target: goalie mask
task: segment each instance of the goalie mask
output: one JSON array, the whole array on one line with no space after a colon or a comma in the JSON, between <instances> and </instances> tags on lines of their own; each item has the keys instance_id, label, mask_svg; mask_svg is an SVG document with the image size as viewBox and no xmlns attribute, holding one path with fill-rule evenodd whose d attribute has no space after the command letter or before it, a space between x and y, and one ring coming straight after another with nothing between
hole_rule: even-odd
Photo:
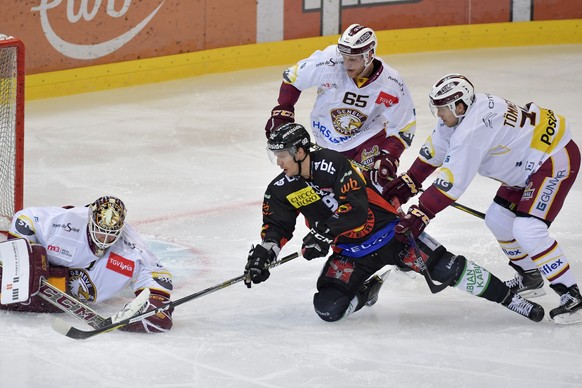
<instances>
[{"instance_id":1,"label":"goalie mask","mask_svg":"<svg viewBox=\"0 0 582 388\"><path fill-rule=\"evenodd\" d=\"M110 196L105 196L98 199L89 205L89 215L88 230L91 241L93 245L95 255L100 257L104 254L106 249L113 245L120 237L125 224L126 208L124 204L120 199Z\"/></svg>"}]
</instances>

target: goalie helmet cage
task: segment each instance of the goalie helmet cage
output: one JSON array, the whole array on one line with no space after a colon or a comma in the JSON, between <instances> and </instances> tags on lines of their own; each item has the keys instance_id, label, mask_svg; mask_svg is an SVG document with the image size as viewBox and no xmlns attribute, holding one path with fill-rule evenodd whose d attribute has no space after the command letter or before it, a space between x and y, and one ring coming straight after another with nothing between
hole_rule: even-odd
<instances>
[{"instance_id":1,"label":"goalie helmet cage","mask_svg":"<svg viewBox=\"0 0 582 388\"><path fill-rule=\"evenodd\" d=\"M24 44L16 38L0 33L0 232L7 231L14 213L23 208L23 157L24 135L24 85L25 79L24 56Z\"/></svg>"}]
</instances>

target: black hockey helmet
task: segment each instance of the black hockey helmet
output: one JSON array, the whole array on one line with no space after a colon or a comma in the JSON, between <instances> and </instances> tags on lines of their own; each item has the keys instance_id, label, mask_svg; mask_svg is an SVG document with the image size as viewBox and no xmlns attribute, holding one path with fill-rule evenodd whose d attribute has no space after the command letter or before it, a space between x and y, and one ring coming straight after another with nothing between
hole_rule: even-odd
<instances>
[{"instance_id":1,"label":"black hockey helmet","mask_svg":"<svg viewBox=\"0 0 582 388\"><path fill-rule=\"evenodd\" d=\"M271 134L267 142L267 150L273 152L286 150L294 157L299 148L303 148L307 154L309 153L311 144L310 136L306 129L302 125L295 123L286 123L275 129Z\"/></svg>"}]
</instances>

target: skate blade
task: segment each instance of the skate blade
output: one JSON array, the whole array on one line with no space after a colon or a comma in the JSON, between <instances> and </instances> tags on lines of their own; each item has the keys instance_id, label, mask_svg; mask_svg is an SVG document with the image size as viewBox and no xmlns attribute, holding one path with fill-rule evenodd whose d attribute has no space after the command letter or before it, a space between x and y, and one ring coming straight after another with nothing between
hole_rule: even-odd
<instances>
[{"instance_id":1,"label":"skate blade","mask_svg":"<svg viewBox=\"0 0 582 388\"><path fill-rule=\"evenodd\" d=\"M557 324L562 325L573 324L582 323L582 309L580 309L576 311L576 312L568 314L561 314L553 318L553 322Z\"/></svg>"},{"instance_id":2,"label":"skate blade","mask_svg":"<svg viewBox=\"0 0 582 388\"><path fill-rule=\"evenodd\" d=\"M543 287L538 289L528 290L527 290L520 292L519 295L526 299L540 297L546 294L546 292Z\"/></svg>"}]
</instances>

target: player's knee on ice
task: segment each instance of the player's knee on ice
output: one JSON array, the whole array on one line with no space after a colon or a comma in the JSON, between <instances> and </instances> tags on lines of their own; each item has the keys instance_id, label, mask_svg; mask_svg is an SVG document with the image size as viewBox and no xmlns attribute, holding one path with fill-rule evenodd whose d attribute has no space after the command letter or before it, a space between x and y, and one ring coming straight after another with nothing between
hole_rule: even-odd
<instances>
[{"instance_id":1,"label":"player's knee on ice","mask_svg":"<svg viewBox=\"0 0 582 388\"><path fill-rule=\"evenodd\" d=\"M454 285L459 279L462 274L466 262L466 258L460 255L458 256L444 250L438 250L434 252L439 254L438 257L430 258L429 261L432 265L429 265L429 271L433 279L438 281L443 282L453 277L453 281L450 285Z\"/></svg>"},{"instance_id":2,"label":"player's knee on ice","mask_svg":"<svg viewBox=\"0 0 582 388\"><path fill-rule=\"evenodd\" d=\"M330 322L338 321L345 316L347 311L350 306L350 298L346 295L337 289L328 287L324 287L315 294L313 300L314 308L319 317L324 320Z\"/></svg>"}]
</instances>

